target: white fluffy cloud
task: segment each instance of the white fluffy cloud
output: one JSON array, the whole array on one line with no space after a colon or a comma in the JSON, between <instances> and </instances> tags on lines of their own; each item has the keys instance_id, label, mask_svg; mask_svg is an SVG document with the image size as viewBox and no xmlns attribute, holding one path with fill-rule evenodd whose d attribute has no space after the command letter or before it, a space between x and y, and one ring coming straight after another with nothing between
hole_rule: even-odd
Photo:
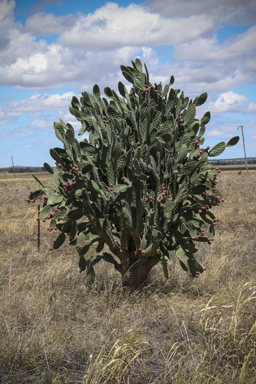
<instances>
[{"instance_id":1,"label":"white fluffy cloud","mask_svg":"<svg viewBox=\"0 0 256 384\"><path fill-rule=\"evenodd\" d=\"M0 49L2 49L8 42L9 41L8 36L8 32L12 29L16 27L15 24L14 19L15 1L13 0L7 1L9 0L0 0Z\"/></svg>"},{"instance_id":2,"label":"white fluffy cloud","mask_svg":"<svg viewBox=\"0 0 256 384\"><path fill-rule=\"evenodd\" d=\"M191 43L185 42L187 43L179 45L175 48L174 55L174 60L178 60L201 61L199 62L208 61L216 61L231 60L243 57L252 53L254 57L254 52L256 48L256 26L253 26L247 31L239 35L235 38L233 40L229 40L218 46L216 39L200 38L196 40ZM243 67L245 64L243 62Z\"/></svg>"},{"instance_id":3,"label":"white fluffy cloud","mask_svg":"<svg viewBox=\"0 0 256 384\"><path fill-rule=\"evenodd\" d=\"M215 18L217 22L223 23L225 21L226 23L231 22L238 25L245 24L253 24L256 20L256 4L254 0L237 0L203 0L205 1L197 0L190 1L186 0L169 0L168 2L165 0L148 0L145 4L153 11L161 14L167 17L188 17L191 15L196 15L207 14L211 18Z\"/></svg>"},{"instance_id":4,"label":"white fluffy cloud","mask_svg":"<svg viewBox=\"0 0 256 384\"><path fill-rule=\"evenodd\" d=\"M29 98L24 99L11 103L3 108L3 111L10 112L14 111L17 113L30 113L57 110L66 110L70 105L71 100L74 95L72 92L67 92L63 94L40 94L34 95Z\"/></svg>"},{"instance_id":5,"label":"white fluffy cloud","mask_svg":"<svg viewBox=\"0 0 256 384\"><path fill-rule=\"evenodd\" d=\"M214 33L224 21L240 16L241 20L254 9L254 2L246 1L240 6L236 0L217 1L216 5L208 1L202 3L198 1L189 2L182 0L178 4L174 1L153 1L140 5L131 4L127 7L119 7L117 3L108 2L93 13L86 15L80 13L57 17L52 14L41 12L28 17L24 28L14 23L14 1L0 0L4 5L0 14L2 20L9 20L1 28L6 39L0 54L0 84L21 89L27 88L39 91L70 85L77 87L78 91L91 90L94 83L104 86L116 87L117 81L123 79L120 70L120 64L130 65L130 58L134 58L142 51L142 57L147 63L154 80L168 81L170 74L174 75L180 87L185 88L185 92L224 92L239 85L252 82L255 76L256 65L254 50L256 46L255 39L256 27L253 27L233 40L218 46L214 37ZM160 66L156 54L152 46L174 45L174 61ZM59 34L58 42L49 44L43 39L36 41L37 37L49 36ZM38 9L42 9L43 4L53 2L49 0L41 0ZM208 12L211 7L215 12ZM222 65L227 60L229 65ZM223 12L224 8L230 12Z\"/></svg>"},{"instance_id":6,"label":"white fluffy cloud","mask_svg":"<svg viewBox=\"0 0 256 384\"><path fill-rule=\"evenodd\" d=\"M256 114L256 102L250 102L248 105L248 113Z\"/></svg>"},{"instance_id":7,"label":"white fluffy cloud","mask_svg":"<svg viewBox=\"0 0 256 384\"><path fill-rule=\"evenodd\" d=\"M26 21L23 32L27 33L31 33L32 35L39 36L50 36L54 34L60 34L74 27L80 17L77 15L70 14L66 16L59 16L57 17L49 13L42 12L40 13L36 13L29 17Z\"/></svg>"},{"instance_id":8,"label":"white fluffy cloud","mask_svg":"<svg viewBox=\"0 0 256 384\"><path fill-rule=\"evenodd\" d=\"M58 44L71 46L70 45L82 47L92 50L96 50L100 49L105 50L126 46L142 46L146 45L155 46L169 44L181 44L199 37L212 30L214 27L212 20L206 15L176 19L163 17L156 13L149 12L146 8L133 4L125 8L121 7L114 3L109 2L104 6L96 10L95 12L84 17L79 17L74 27L62 33L58 39Z\"/></svg>"},{"instance_id":9,"label":"white fluffy cloud","mask_svg":"<svg viewBox=\"0 0 256 384\"><path fill-rule=\"evenodd\" d=\"M238 94L231 91L224 93L220 95L213 105L214 111L216 113L237 112L244 112L245 110L245 105L248 101L248 98L243 95Z\"/></svg>"}]
</instances>

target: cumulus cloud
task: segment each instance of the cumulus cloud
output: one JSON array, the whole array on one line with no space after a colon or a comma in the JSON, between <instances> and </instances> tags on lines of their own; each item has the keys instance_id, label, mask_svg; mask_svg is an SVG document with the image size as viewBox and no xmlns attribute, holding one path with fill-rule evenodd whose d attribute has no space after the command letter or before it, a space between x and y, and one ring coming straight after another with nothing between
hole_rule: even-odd
<instances>
[{"instance_id":1,"label":"cumulus cloud","mask_svg":"<svg viewBox=\"0 0 256 384\"><path fill-rule=\"evenodd\" d=\"M14 111L17 113L29 113L45 111L58 110L66 110L70 105L71 100L74 95L72 92L67 92L63 94L40 94L34 95L29 98L23 99L18 101L12 102L8 106L3 107L3 111L10 112Z\"/></svg>"},{"instance_id":2,"label":"cumulus cloud","mask_svg":"<svg viewBox=\"0 0 256 384\"><path fill-rule=\"evenodd\" d=\"M196 10L199 3L189 2L188 7L193 7L194 12L181 14L175 13L176 2L170 2L174 8L173 14L168 14L169 4L165 2L168 11L161 15L160 11L148 6L131 4L126 8L110 2L89 15L77 14L56 17L52 14L40 12L29 17L23 29L15 25L13 11L15 3L11 0L4 9L3 13L13 27L8 30L8 43L0 52L0 84L21 89L31 89L38 91L69 85L75 86L80 92L86 90L90 91L96 82L103 87L107 85L114 88L119 80L123 80L120 70L120 64L130 65L130 58L134 58L139 54L147 62L150 73L155 81L167 82L172 73L175 77L178 84L188 92L224 92L231 88L254 81L256 67L253 51L255 44L255 27L231 41L217 47L211 33L219 27L223 14L221 12L216 21L213 15L208 12L198 14ZM174 44L174 57L176 61L170 61L160 66L158 59L159 55L151 47ZM36 41L37 36L51 35L58 33L59 37L56 43L49 44L43 39ZM216 62L215 57L222 58L220 53L225 54L225 60L229 60L229 66L223 65L223 59ZM232 60L240 49L244 56ZM40 1L39 8L49 2ZM234 5L234 1L229 1L226 6Z\"/></svg>"},{"instance_id":3,"label":"cumulus cloud","mask_svg":"<svg viewBox=\"0 0 256 384\"><path fill-rule=\"evenodd\" d=\"M203 62L205 63L198 62L182 61L170 63L171 64L165 66L166 73L173 74L176 82L176 87L182 88L187 92L199 93L204 92L212 92L216 93L223 92L241 85L250 83L254 81L255 77L254 71L245 71L241 62L241 67L239 67L239 60L224 66L224 62Z\"/></svg>"},{"instance_id":4,"label":"cumulus cloud","mask_svg":"<svg viewBox=\"0 0 256 384\"><path fill-rule=\"evenodd\" d=\"M250 102L248 105L248 113L256 114L256 102Z\"/></svg>"},{"instance_id":5,"label":"cumulus cloud","mask_svg":"<svg viewBox=\"0 0 256 384\"><path fill-rule=\"evenodd\" d=\"M248 98L243 95L229 91L230 92L223 93L219 96L215 103L213 104L214 112L220 113L233 112L242 112L245 110L244 105L248 102Z\"/></svg>"},{"instance_id":6,"label":"cumulus cloud","mask_svg":"<svg viewBox=\"0 0 256 384\"><path fill-rule=\"evenodd\" d=\"M55 3L59 6L60 6L64 3L63 2L62 0L40 0L31 6L26 10L24 11L31 12L39 12L41 11L48 6L53 4Z\"/></svg>"},{"instance_id":7,"label":"cumulus cloud","mask_svg":"<svg viewBox=\"0 0 256 384\"><path fill-rule=\"evenodd\" d=\"M0 51L0 63L1 72L3 71L7 73L8 82L13 75L13 82L17 84L21 78L22 74L17 75L17 68L21 67L23 69L21 60L29 61L31 57L38 53L45 55L49 50L46 41L42 40L38 41L39 42L34 41L34 37L29 33L22 33L16 28L9 30L7 34L9 39L9 43L4 47ZM5 84L3 82L5 75L0 80L1 84ZM11 66L11 73L9 67Z\"/></svg>"},{"instance_id":8,"label":"cumulus cloud","mask_svg":"<svg viewBox=\"0 0 256 384\"><path fill-rule=\"evenodd\" d=\"M231 22L238 25L244 24L246 25L254 23L256 20L256 4L254 0L245 0L242 2L239 0L203 0L205 1L197 0L190 1L186 0L181 0L178 2L174 0L169 0L168 2L165 0L147 0L144 4L154 12L158 12L162 15L168 17L188 17L191 15L197 15L206 14L217 19L216 21L223 22Z\"/></svg>"},{"instance_id":9,"label":"cumulus cloud","mask_svg":"<svg viewBox=\"0 0 256 384\"><path fill-rule=\"evenodd\" d=\"M184 17L177 19L164 17L156 13L151 12L145 7L132 4L125 8L117 6L118 4L109 2L104 6L98 9L94 13L83 17L79 17L74 27L62 33L58 39L58 43L65 46L77 46L92 50L107 50L127 46L143 46L147 45L151 46L181 44L199 37L207 33L215 28L213 20L207 15Z\"/></svg>"},{"instance_id":10,"label":"cumulus cloud","mask_svg":"<svg viewBox=\"0 0 256 384\"><path fill-rule=\"evenodd\" d=\"M9 42L8 33L9 31L15 27L14 16L15 5L15 1L13 0L7 1L9 0L1 0L0 3L0 49L1 49Z\"/></svg>"},{"instance_id":11,"label":"cumulus cloud","mask_svg":"<svg viewBox=\"0 0 256 384\"><path fill-rule=\"evenodd\" d=\"M190 43L187 42L176 47L175 47L173 59L176 60L203 61L219 61L236 59L243 56L254 52L256 48L256 41L255 37L256 33L256 26L252 26L247 32L242 33L232 40L233 39L229 39L222 44L218 46L216 39L212 38L200 38Z\"/></svg>"},{"instance_id":12,"label":"cumulus cloud","mask_svg":"<svg viewBox=\"0 0 256 384\"><path fill-rule=\"evenodd\" d=\"M24 29L23 28L23 33L30 33L35 36L50 36L54 34L60 34L74 27L79 17L80 16L76 15L70 14L66 16L60 16L56 17L50 13L43 12L41 13L36 13L31 16L27 18Z\"/></svg>"},{"instance_id":13,"label":"cumulus cloud","mask_svg":"<svg viewBox=\"0 0 256 384\"><path fill-rule=\"evenodd\" d=\"M18 89L27 88L39 91L67 85L87 86L89 90L96 82L111 80L115 75L115 79L121 75L116 76L118 71L120 74L120 63L130 63L130 57L135 56L138 52L138 47L125 47L112 51L107 54L103 51L93 52L72 47L63 47L57 44L48 45L42 40L37 43L30 40L23 52L27 51L27 56L23 53L10 63L0 64L0 84L13 86ZM15 46L8 49L11 57L15 54ZM0 61L2 56L5 57L4 61L7 61L3 51L0 55ZM14 45L18 45L18 38ZM105 82L105 86L110 85ZM38 45L33 49L36 44ZM18 50L22 48L18 47Z\"/></svg>"},{"instance_id":14,"label":"cumulus cloud","mask_svg":"<svg viewBox=\"0 0 256 384\"><path fill-rule=\"evenodd\" d=\"M143 62L147 63L152 81L167 83L171 75L175 76L175 87L184 89L185 93L196 95L205 91L223 93L216 99L210 97L206 108L215 114L233 112L256 113L256 103L252 102L247 105L247 97L227 90L255 81L256 63L255 59L256 39L256 26L230 40L218 45L215 33L222 23L230 21L242 24L247 16L254 11L256 2L247 0L241 3L237 0L195 1L182 0L178 3L174 1L151 0L141 5L132 4L122 8L115 3L109 2L87 15L80 13L57 17L50 13L40 12L53 0L39 0L30 11L38 12L27 18L24 28L16 23L14 19L15 0L0 0L0 29L3 37L0 43L0 84L21 89L31 89L41 91L63 86L74 86L77 95L86 90L92 93L92 87L95 83L99 84L102 94L105 85L115 89L119 80L127 84L120 71L120 64L130 65L130 60L139 55ZM68 111L73 92L67 92L63 94L37 94L27 99L11 102L0 110L1 124L13 121L26 112L34 119L29 128L35 129L40 123L44 111L56 111L56 116L61 117L63 111ZM159 59L161 56L153 46L174 45L174 56L162 64ZM63 120L71 122L76 130L81 126L68 112ZM60 35L55 43L48 44L46 40L35 38L56 35ZM208 135L214 137L220 134L218 127L212 127ZM52 115L51 122L47 119L43 129L52 128Z\"/></svg>"}]
</instances>

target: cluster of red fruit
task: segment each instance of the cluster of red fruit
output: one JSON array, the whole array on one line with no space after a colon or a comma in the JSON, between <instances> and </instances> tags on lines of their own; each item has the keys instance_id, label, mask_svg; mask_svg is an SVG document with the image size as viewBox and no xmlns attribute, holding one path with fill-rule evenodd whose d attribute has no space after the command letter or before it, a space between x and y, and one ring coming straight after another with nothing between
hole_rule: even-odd
<instances>
[{"instance_id":1,"label":"cluster of red fruit","mask_svg":"<svg viewBox=\"0 0 256 384\"><path fill-rule=\"evenodd\" d=\"M77 182L73 177L72 182L63 183L64 192L68 194L68 195L75 194L75 189L71 187L76 184L77 184Z\"/></svg>"},{"instance_id":2,"label":"cluster of red fruit","mask_svg":"<svg viewBox=\"0 0 256 384\"><path fill-rule=\"evenodd\" d=\"M109 121L108 121L106 116L103 116L103 121L105 126L107 126L109 123Z\"/></svg>"},{"instance_id":3,"label":"cluster of red fruit","mask_svg":"<svg viewBox=\"0 0 256 384\"><path fill-rule=\"evenodd\" d=\"M69 236L69 240L70 242L74 240L74 239L70 234L70 233L65 234L67 235L68 238Z\"/></svg>"},{"instance_id":4,"label":"cluster of red fruit","mask_svg":"<svg viewBox=\"0 0 256 384\"><path fill-rule=\"evenodd\" d=\"M162 193L162 197L157 199L157 203L162 203L162 204L166 203L166 196L167 198L166 194L167 192L165 188L165 184L164 183L161 185Z\"/></svg>"},{"instance_id":5,"label":"cluster of red fruit","mask_svg":"<svg viewBox=\"0 0 256 384\"><path fill-rule=\"evenodd\" d=\"M150 85L146 84L144 89L142 91L142 97L148 95L150 91L150 89L154 90L157 94L158 98L161 98L162 102L166 105L167 103L166 99L163 97L162 96L163 92L160 92L157 88L157 83L153 83L155 84L153 86L152 83L150 83L148 84ZM130 92L129 95L131 95L135 94L135 90L134 87L132 87ZM156 104L156 107L158 107L158 104ZM138 96L135 97L138 99Z\"/></svg>"},{"instance_id":6,"label":"cluster of red fruit","mask_svg":"<svg viewBox=\"0 0 256 384\"><path fill-rule=\"evenodd\" d=\"M121 190L117 191L113 190L113 184L110 184L110 188L109 189L112 193L116 195L120 193L122 193L122 192ZM123 180L124 184L128 184L127 183L124 177L122 177L122 182ZM128 185L128 188L131 188L132 186L133 185Z\"/></svg>"},{"instance_id":7,"label":"cluster of red fruit","mask_svg":"<svg viewBox=\"0 0 256 384\"><path fill-rule=\"evenodd\" d=\"M68 174L68 170L67 172L66 168L62 167L62 165L56 161L55 164L57 168L62 169L64 169L62 170L66 173L64 174Z\"/></svg>"},{"instance_id":8,"label":"cluster of red fruit","mask_svg":"<svg viewBox=\"0 0 256 384\"><path fill-rule=\"evenodd\" d=\"M82 192L85 196L86 194L90 195L91 193L91 191L87 191L85 187L82 188Z\"/></svg>"},{"instance_id":9,"label":"cluster of red fruit","mask_svg":"<svg viewBox=\"0 0 256 384\"><path fill-rule=\"evenodd\" d=\"M35 203L35 200L33 199L29 200L31 199L27 199L25 200L29 203L32 202L30 203ZM31 194L34 192L30 191L30 195ZM39 196L39 200L41 197L42 196Z\"/></svg>"}]
</instances>

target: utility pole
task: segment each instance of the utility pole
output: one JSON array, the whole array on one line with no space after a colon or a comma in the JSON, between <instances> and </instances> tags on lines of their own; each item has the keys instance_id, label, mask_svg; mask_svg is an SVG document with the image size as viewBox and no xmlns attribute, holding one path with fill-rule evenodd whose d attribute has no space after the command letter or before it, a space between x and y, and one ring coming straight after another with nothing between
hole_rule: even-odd
<instances>
[{"instance_id":1,"label":"utility pole","mask_svg":"<svg viewBox=\"0 0 256 384\"><path fill-rule=\"evenodd\" d=\"M243 126L238 126L237 129L241 128L242 135L243 141L244 153L246 168L246 169L248 173L248 168L246 156L245 141L244 139Z\"/></svg>"},{"instance_id":2,"label":"utility pole","mask_svg":"<svg viewBox=\"0 0 256 384\"><path fill-rule=\"evenodd\" d=\"M11 156L12 163L13 167L13 170L15 178L16 178L15 170L14 166L13 157Z\"/></svg>"}]
</instances>

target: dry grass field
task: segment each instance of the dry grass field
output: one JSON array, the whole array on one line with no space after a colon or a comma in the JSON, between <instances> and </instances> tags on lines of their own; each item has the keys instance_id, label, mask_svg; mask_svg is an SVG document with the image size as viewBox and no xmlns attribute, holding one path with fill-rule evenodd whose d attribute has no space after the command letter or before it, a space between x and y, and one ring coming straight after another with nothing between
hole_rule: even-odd
<instances>
[{"instance_id":1,"label":"dry grass field","mask_svg":"<svg viewBox=\"0 0 256 384\"><path fill-rule=\"evenodd\" d=\"M41 225L41 246L37 250L37 204L27 204L26 199L30 191L38 187L30 175L11 177L1 174L0 181L0 348L0 384L18 383L59 384L63 383L104 384L211 384L256 384L256 178L256 171L247 173L227 172L219 174L219 185L226 202L213 211L219 220L216 237L212 245L204 244L199 245L198 256L208 270L197 279L190 280L173 257L170 266L170 279L165 281L160 266L153 269L148 285L143 290L131 294L122 288L119 275L105 262L97 266L96 281L92 287L87 286L85 274L79 273L77 253L74 248L64 245L59 252L49 250L56 234L46 231L47 223Z\"/></svg>"}]
</instances>

